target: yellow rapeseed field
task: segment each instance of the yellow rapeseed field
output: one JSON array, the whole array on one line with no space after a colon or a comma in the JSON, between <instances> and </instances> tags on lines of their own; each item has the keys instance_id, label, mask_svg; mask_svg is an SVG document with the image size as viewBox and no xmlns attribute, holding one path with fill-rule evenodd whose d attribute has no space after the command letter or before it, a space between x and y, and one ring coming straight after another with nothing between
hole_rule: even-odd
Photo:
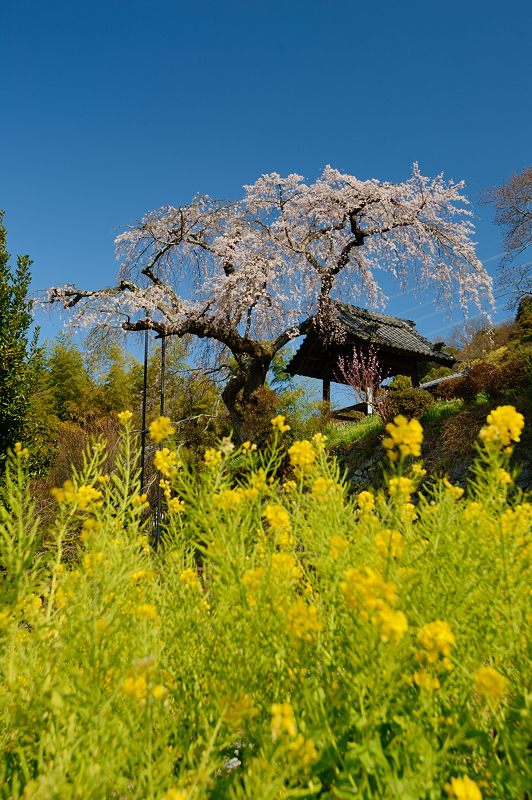
<instances>
[{"instance_id":1,"label":"yellow rapeseed field","mask_svg":"<svg viewBox=\"0 0 532 800\"><path fill-rule=\"evenodd\" d=\"M121 446L114 471L104 475L105 447L98 441L86 455L84 468L54 492L56 519L45 527L36 517L26 475L28 450L20 444L10 453L0 507L0 797L13 799L230 800L382 798L412 800L523 798L529 796L530 699L528 647L532 506L515 484L510 455L523 427L523 417L509 405L492 410L480 435L475 465L466 488L426 476L421 459L423 432L419 421L396 417L383 441L389 464L383 489L349 495L336 463L327 456L323 434L284 446L288 426L282 414L272 420L272 444L260 452L250 441L238 448L227 438L205 453L204 463L195 471L182 461L170 419L163 417L150 424L164 508L161 541L154 550L148 499L139 486L138 444L129 412L120 412Z\"/></svg>"}]
</instances>

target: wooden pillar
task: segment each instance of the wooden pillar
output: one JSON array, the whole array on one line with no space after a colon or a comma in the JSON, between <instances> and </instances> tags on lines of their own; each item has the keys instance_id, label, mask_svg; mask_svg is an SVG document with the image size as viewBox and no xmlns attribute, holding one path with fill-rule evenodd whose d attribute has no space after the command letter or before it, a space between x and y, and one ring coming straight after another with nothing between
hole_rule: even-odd
<instances>
[{"instance_id":1,"label":"wooden pillar","mask_svg":"<svg viewBox=\"0 0 532 800\"><path fill-rule=\"evenodd\" d=\"M328 415L330 412L330 380L326 379L323 379L323 397L324 413Z\"/></svg>"}]
</instances>

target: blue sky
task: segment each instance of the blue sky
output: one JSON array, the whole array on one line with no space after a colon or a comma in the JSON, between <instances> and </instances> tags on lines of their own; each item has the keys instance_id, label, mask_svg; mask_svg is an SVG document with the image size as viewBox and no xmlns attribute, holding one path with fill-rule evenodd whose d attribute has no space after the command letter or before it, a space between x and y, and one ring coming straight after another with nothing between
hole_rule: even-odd
<instances>
[{"instance_id":1,"label":"blue sky","mask_svg":"<svg viewBox=\"0 0 532 800\"><path fill-rule=\"evenodd\" d=\"M464 179L476 213L478 253L491 272L501 250L501 232L492 222L492 209L478 204L479 193L529 165L532 123L530 38L532 5L526 1L396 2L364 3L331 0L237 1L191 3L175 0L82 2L12 0L3 4L0 26L0 61L2 96L0 207L5 208L10 251L32 255L35 290L70 281L89 288L112 283L116 269L112 242L121 225L137 220L146 210L166 204L185 204L195 192L238 198L241 186L266 172L299 172L314 179L327 163L365 179L405 180L415 159L427 175L443 171L452 179ZM416 319L419 329L430 338L444 337L460 315L456 309L436 310L430 297L397 296L392 286L388 312ZM41 320L45 334L50 335L61 325L55 315ZM494 319L509 316L500 302Z\"/></svg>"}]
</instances>

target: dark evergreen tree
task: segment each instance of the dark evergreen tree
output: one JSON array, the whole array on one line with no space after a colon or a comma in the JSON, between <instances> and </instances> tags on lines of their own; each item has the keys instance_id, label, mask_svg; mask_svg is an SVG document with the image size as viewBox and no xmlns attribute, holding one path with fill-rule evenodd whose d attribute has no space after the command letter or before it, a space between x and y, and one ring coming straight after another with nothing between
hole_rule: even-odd
<instances>
[{"instance_id":1,"label":"dark evergreen tree","mask_svg":"<svg viewBox=\"0 0 532 800\"><path fill-rule=\"evenodd\" d=\"M5 213L0 210L0 459L4 459L6 450L21 439L31 446L30 413L31 395L42 367L42 352L38 345L38 328L31 330L33 322L31 303L28 294L31 277L30 269L32 262L28 256L19 256L14 271L10 266L10 257L6 249L7 233L3 222Z\"/></svg>"}]
</instances>

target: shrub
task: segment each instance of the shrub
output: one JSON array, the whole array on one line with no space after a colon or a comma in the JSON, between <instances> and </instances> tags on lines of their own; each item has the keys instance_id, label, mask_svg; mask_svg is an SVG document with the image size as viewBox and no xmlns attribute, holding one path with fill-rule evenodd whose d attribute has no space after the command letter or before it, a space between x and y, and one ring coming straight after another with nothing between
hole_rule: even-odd
<instances>
[{"instance_id":1,"label":"shrub","mask_svg":"<svg viewBox=\"0 0 532 800\"><path fill-rule=\"evenodd\" d=\"M405 388L389 391L387 401L385 406L386 410L386 418L391 419L397 415L402 414L409 417L420 417L434 404L435 400L431 393L424 389L418 388Z\"/></svg>"},{"instance_id":2,"label":"shrub","mask_svg":"<svg viewBox=\"0 0 532 800\"><path fill-rule=\"evenodd\" d=\"M132 799L181 800L298 797L420 798L451 796L525 797L528 787L526 694L530 665L527 649L531 507L514 487L509 461L512 442L519 438L522 417L508 407L493 411L483 429L472 479L466 491L441 478L427 484L421 462L415 458L422 440L421 426L401 420L388 426L390 466L383 489L349 497L336 464L325 456L323 436L283 446L284 420L277 418L265 449L233 448L228 438L207 451L198 471L183 463L171 440L162 443L157 460L164 488L163 534L156 551L149 546L150 522L138 484L137 444L127 413L122 415L119 451L111 474L102 473L107 453L101 444L89 450L79 471L55 493L56 517L45 532L38 523L26 479L27 451L20 446L10 455L0 507L0 784L5 798L127 797ZM237 481L231 480L233 459L246 463ZM281 463L289 479L279 480Z\"/></svg>"}]
</instances>

